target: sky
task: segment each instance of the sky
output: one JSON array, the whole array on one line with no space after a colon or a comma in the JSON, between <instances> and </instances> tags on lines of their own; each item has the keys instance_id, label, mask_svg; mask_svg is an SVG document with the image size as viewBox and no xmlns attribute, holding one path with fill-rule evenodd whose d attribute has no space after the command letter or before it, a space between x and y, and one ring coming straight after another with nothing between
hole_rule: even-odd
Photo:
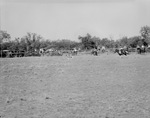
<instances>
[{"instance_id":1,"label":"sky","mask_svg":"<svg viewBox=\"0 0 150 118\"><path fill-rule=\"evenodd\" d=\"M88 33L92 35L92 36L96 36L102 38L106 37L115 40L120 38L124 36L130 37L140 35L139 31L141 27L146 25L150 26L150 0L0 0L0 25L1 30L6 30L11 36L13 40L16 37L21 37L25 36L27 32L30 32L38 34L47 39L51 40L66 39L78 41L78 36L84 36Z\"/></svg>"}]
</instances>

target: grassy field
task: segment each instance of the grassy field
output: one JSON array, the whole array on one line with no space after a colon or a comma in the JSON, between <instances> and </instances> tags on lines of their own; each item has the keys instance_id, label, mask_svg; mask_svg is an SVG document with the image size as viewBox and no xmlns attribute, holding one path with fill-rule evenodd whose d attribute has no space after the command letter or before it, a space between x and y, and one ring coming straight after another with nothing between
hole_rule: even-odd
<instances>
[{"instance_id":1,"label":"grassy field","mask_svg":"<svg viewBox=\"0 0 150 118\"><path fill-rule=\"evenodd\" d=\"M86 55L74 56L73 58L69 58L65 56L53 57L36 57L14 58L6 58L0 59L0 118L150 118L150 55L138 55L134 54L127 56L123 56L121 57L116 54L102 54L98 56Z\"/></svg>"}]
</instances>

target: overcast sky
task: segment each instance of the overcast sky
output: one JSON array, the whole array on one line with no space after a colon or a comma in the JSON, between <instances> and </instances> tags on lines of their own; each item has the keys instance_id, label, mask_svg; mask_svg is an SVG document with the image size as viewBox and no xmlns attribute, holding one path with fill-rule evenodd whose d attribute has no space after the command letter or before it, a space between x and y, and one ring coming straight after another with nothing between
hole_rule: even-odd
<instances>
[{"instance_id":1,"label":"overcast sky","mask_svg":"<svg viewBox=\"0 0 150 118\"><path fill-rule=\"evenodd\" d=\"M53 40L62 39L68 39L77 41L79 35L83 36L88 33L92 35L92 36L96 36L102 38L106 37L109 38L117 39L121 37L126 36L130 37L131 36L140 35L139 32L141 27L146 25L150 26L150 0L1 0L0 16L1 20L0 19L1 29L6 30L11 36L12 38L19 37L23 37L28 32L36 33L42 36L47 39Z\"/></svg>"}]
</instances>

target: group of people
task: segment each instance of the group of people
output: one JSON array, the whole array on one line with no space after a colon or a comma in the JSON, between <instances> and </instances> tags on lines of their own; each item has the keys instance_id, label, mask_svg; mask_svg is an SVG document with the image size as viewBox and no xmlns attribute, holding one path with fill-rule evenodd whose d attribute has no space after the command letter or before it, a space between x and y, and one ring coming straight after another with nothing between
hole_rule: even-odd
<instances>
[{"instance_id":1,"label":"group of people","mask_svg":"<svg viewBox=\"0 0 150 118\"><path fill-rule=\"evenodd\" d=\"M116 49L115 50L114 52L119 54L120 56L123 55L128 55L129 54L127 46L123 46L125 47L121 47ZM101 51L103 53L108 52L105 47L106 46L103 46L100 48L95 47L92 51L92 54L96 56L97 56L99 51Z\"/></svg>"},{"instance_id":2,"label":"group of people","mask_svg":"<svg viewBox=\"0 0 150 118\"><path fill-rule=\"evenodd\" d=\"M68 53L66 54L72 56L70 55L74 56L72 55L77 55L77 54L79 50L80 49L74 48L71 50L65 50L67 51L61 50L57 50L52 48L48 49L41 48L39 51L39 53L42 57L43 56L47 54L49 54L56 53L56 52L61 54L62 56L63 54L64 53Z\"/></svg>"},{"instance_id":3,"label":"group of people","mask_svg":"<svg viewBox=\"0 0 150 118\"><path fill-rule=\"evenodd\" d=\"M115 52L113 53L118 53L119 56L124 55L128 55L129 54L129 50L127 46L122 46L124 47L121 46L113 51ZM98 56L98 54L99 52L104 53L108 51L106 50L105 46L101 46L103 47L96 47L92 50L91 54L96 55L94 56ZM143 44L142 46L137 45L136 49L138 54L145 53L146 52L146 48ZM77 55L77 54L79 50L80 49L74 48L73 48L70 53L70 55ZM44 52L48 51L46 50L44 49L40 49L40 53L43 54L44 54ZM53 51L55 51L51 49L47 50L50 52ZM150 49L150 46L149 47Z\"/></svg>"},{"instance_id":4,"label":"group of people","mask_svg":"<svg viewBox=\"0 0 150 118\"><path fill-rule=\"evenodd\" d=\"M129 53L128 47L126 46L122 47L124 48L120 47L120 48L115 50L115 52L117 52L120 56L123 55L128 55ZM146 51L146 47L144 45L138 46L140 45L137 45L136 50L138 54L145 53ZM148 49L150 47L149 45Z\"/></svg>"}]
</instances>

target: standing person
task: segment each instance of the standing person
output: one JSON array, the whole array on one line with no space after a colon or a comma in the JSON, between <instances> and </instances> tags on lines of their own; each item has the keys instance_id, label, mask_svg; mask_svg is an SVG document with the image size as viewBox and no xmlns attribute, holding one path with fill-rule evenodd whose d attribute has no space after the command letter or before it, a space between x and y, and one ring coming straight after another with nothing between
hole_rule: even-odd
<instances>
[{"instance_id":1,"label":"standing person","mask_svg":"<svg viewBox=\"0 0 150 118\"><path fill-rule=\"evenodd\" d=\"M141 49L139 45L137 45L136 50L137 48L137 53L140 54L141 54Z\"/></svg>"},{"instance_id":2,"label":"standing person","mask_svg":"<svg viewBox=\"0 0 150 118\"><path fill-rule=\"evenodd\" d=\"M141 47L143 52L145 53L145 46L143 44Z\"/></svg>"},{"instance_id":3,"label":"standing person","mask_svg":"<svg viewBox=\"0 0 150 118\"><path fill-rule=\"evenodd\" d=\"M102 46L102 53L106 52L105 51L105 46Z\"/></svg>"},{"instance_id":4,"label":"standing person","mask_svg":"<svg viewBox=\"0 0 150 118\"><path fill-rule=\"evenodd\" d=\"M95 48L95 53L96 57L98 55L98 51L96 46Z\"/></svg>"}]
</instances>

